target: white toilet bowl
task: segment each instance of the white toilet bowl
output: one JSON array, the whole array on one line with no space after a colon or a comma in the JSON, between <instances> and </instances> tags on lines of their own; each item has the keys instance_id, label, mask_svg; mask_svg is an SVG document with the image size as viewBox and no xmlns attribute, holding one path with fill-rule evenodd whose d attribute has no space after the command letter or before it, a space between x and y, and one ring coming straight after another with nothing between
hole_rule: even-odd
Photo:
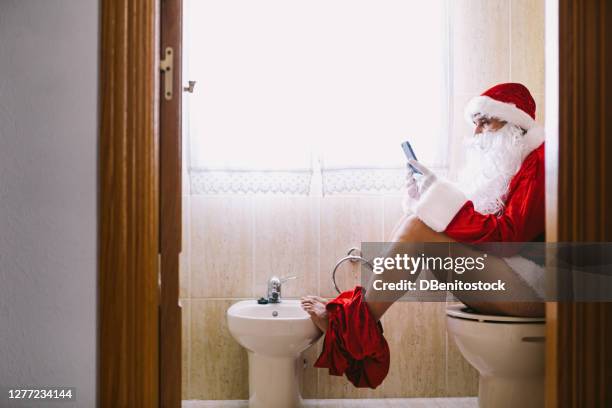
<instances>
[{"instance_id":1,"label":"white toilet bowl","mask_svg":"<svg viewBox=\"0 0 612 408\"><path fill-rule=\"evenodd\" d=\"M503 408L507 407L534 408L544 406L545 318L527 318L485 315L469 312L463 304L448 305L446 313L448 331L464 357L480 373L478 399L480 408Z\"/></svg>"}]
</instances>

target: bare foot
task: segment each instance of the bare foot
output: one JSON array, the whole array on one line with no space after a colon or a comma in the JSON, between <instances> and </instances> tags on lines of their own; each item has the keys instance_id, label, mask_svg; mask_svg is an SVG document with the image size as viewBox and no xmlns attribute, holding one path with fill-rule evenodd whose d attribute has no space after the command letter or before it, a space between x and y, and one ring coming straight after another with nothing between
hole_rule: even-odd
<instances>
[{"instance_id":1,"label":"bare foot","mask_svg":"<svg viewBox=\"0 0 612 408\"><path fill-rule=\"evenodd\" d=\"M305 299L317 301L322 303L327 304L328 303L328 299L325 299L325 298L313 295L307 295L309 296L302 297L302 301L307 300Z\"/></svg>"},{"instance_id":2,"label":"bare foot","mask_svg":"<svg viewBox=\"0 0 612 408\"><path fill-rule=\"evenodd\" d=\"M325 305L326 307L327 300L323 298L316 296L305 296L307 297L302 297L301 302L302 308L310 315L313 322L322 332L326 332L328 325L328 316Z\"/></svg>"}]
</instances>

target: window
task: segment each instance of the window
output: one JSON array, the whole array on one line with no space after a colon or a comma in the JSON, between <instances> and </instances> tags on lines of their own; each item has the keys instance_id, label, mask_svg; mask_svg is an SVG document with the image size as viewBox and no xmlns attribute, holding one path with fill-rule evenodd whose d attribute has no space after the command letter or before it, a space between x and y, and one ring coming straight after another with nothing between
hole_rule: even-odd
<instances>
[{"instance_id":1,"label":"window","mask_svg":"<svg viewBox=\"0 0 612 408\"><path fill-rule=\"evenodd\" d=\"M400 145L403 140L410 140L420 161L441 170L447 166L448 119L446 1L442 0L419 2L400 0L192 0L187 3L186 44L188 79L197 80L196 92L189 96L187 122L190 144L190 172L192 193L269 192L312 194L315 184L325 194L360 191L394 191L402 186L405 173L405 160Z\"/></svg>"}]
</instances>

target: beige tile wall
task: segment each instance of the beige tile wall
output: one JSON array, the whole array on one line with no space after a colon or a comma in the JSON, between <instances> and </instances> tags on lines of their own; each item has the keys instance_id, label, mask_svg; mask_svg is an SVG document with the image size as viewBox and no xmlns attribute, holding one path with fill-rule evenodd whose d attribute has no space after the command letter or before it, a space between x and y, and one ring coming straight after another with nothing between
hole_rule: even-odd
<instances>
[{"instance_id":1,"label":"beige tile wall","mask_svg":"<svg viewBox=\"0 0 612 408\"><path fill-rule=\"evenodd\" d=\"M469 99L500 82L520 82L529 88L536 102L536 120L544 125L544 0L450 0L451 28L452 81L452 129L450 167L451 174L463 164L461 137L472 130L463 118L463 108Z\"/></svg>"},{"instance_id":2,"label":"beige tile wall","mask_svg":"<svg viewBox=\"0 0 612 408\"><path fill-rule=\"evenodd\" d=\"M324 198L263 196L249 197L211 197L194 195L190 197L191 219L189 243L185 249L191 251L191 262L184 276L192 285L184 290L182 302L184 310L183 381L184 399L239 399L248 396L248 383L245 351L231 338L226 326L225 311L234 301L264 295L266 279L272 275L298 275L298 280L285 283L284 297L297 297L307 293L334 296L330 275L335 262L352 246L359 246L362 241L381 241L390 231L401 212L400 197L364 196L328 197ZM306 397L324 398L463 396L475 395L477 379L475 373L453 348L449 354L444 319L444 304L428 303L397 303L382 320L393 355L390 374L387 381L377 390L355 390L344 378L331 377L321 370L311 368L322 347L319 343L304 355L310 365L305 371L303 392ZM348 265L340 271L338 282L342 289L352 287L359 282L357 267ZM459 380L447 376L447 367L462 376Z\"/></svg>"},{"instance_id":3,"label":"beige tile wall","mask_svg":"<svg viewBox=\"0 0 612 408\"><path fill-rule=\"evenodd\" d=\"M183 252L181 256L181 302L183 306L183 399L242 399L248 396L247 360L245 352L231 337L226 326L225 311L234 301L264 295L266 279L272 275L297 275L299 279L285 284L283 296L298 296L308 293L335 296L330 278L333 265L352 246L359 246L362 241L380 241L387 237L401 213L400 198L391 196L340 196L324 197L254 196L212 197L191 195L186 190L183 200ZM498 82L519 81L529 87L536 99L539 122L543 123L544 67L544 0L451 0L450 5L453 61L451 171L462 164L460 137L471 130L462 117L463 106L469 98ZM445 330L444 303L398 303L382 318L392 354L390 374L378 390L356 390L343 379L329 376L324 371L312 368L321 346L320 342L304 354L309 366L304 373L303 394L308 398L474 396L477 392L477 373L464 360ZM358 268L348 265L338 272L340 288L350 288L358 282Z\"/></svg>"}]
</instances>

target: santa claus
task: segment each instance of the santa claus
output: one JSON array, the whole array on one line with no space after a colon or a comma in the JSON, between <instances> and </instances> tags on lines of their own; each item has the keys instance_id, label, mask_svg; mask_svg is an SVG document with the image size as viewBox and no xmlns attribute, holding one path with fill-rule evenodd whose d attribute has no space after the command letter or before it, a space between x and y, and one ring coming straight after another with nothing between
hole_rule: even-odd
<instances>
[{"instance_id":1,"label":"santa claus","mask_svg":"<svg viewBox=\"0 0 612 408\"><path fill-rule=\"evenodd\" d=\"M495 86L469 101L465 110L465 118L475 129L465 141L466 163L459 175L457 184L441 178L418 161L410 161L411 165L423 174L418 176L409 170L404 201L405 215L396 226L390 238L390 242L458 242L467 243L544 241L545 182L544 131L535 121L536 106L533 97L524 85L516 83L504 83ZM526 290L538 291L536 282L542 278L533 275L538 266L519 256L491 260L498 263L493 270L505 281L519 280L514 286L526 285ZM470 302L470 306L485 314L501 314L519 316L538 316L544 313L543 302ZM328 321L324 298L309 296L302 299L303 307L323 331L327 329ZM366 291L364 298L372 317L378 320L393 303L375 291Z\"/></svg>"},{"instance_id":2,"label":"santa claus","mask_svg":"<svg viewBox=\"0 0 612 408\"><path fill-rule=\"evenodd\" d=\"M413 208L417 217L432 229L460 242L524 242L543 239L544 229L544 133L535 120L535 103L526 86L515 83L504 83L491 88L469 102L465 110L465 119L475 126L473 134L466 139L466 165L460 173L458 183L454 184L439 178L419 162L410 163L424 174L419 184L411 171L407 178L407 194L404 206Z\"/></svg>"}]
</instances>

